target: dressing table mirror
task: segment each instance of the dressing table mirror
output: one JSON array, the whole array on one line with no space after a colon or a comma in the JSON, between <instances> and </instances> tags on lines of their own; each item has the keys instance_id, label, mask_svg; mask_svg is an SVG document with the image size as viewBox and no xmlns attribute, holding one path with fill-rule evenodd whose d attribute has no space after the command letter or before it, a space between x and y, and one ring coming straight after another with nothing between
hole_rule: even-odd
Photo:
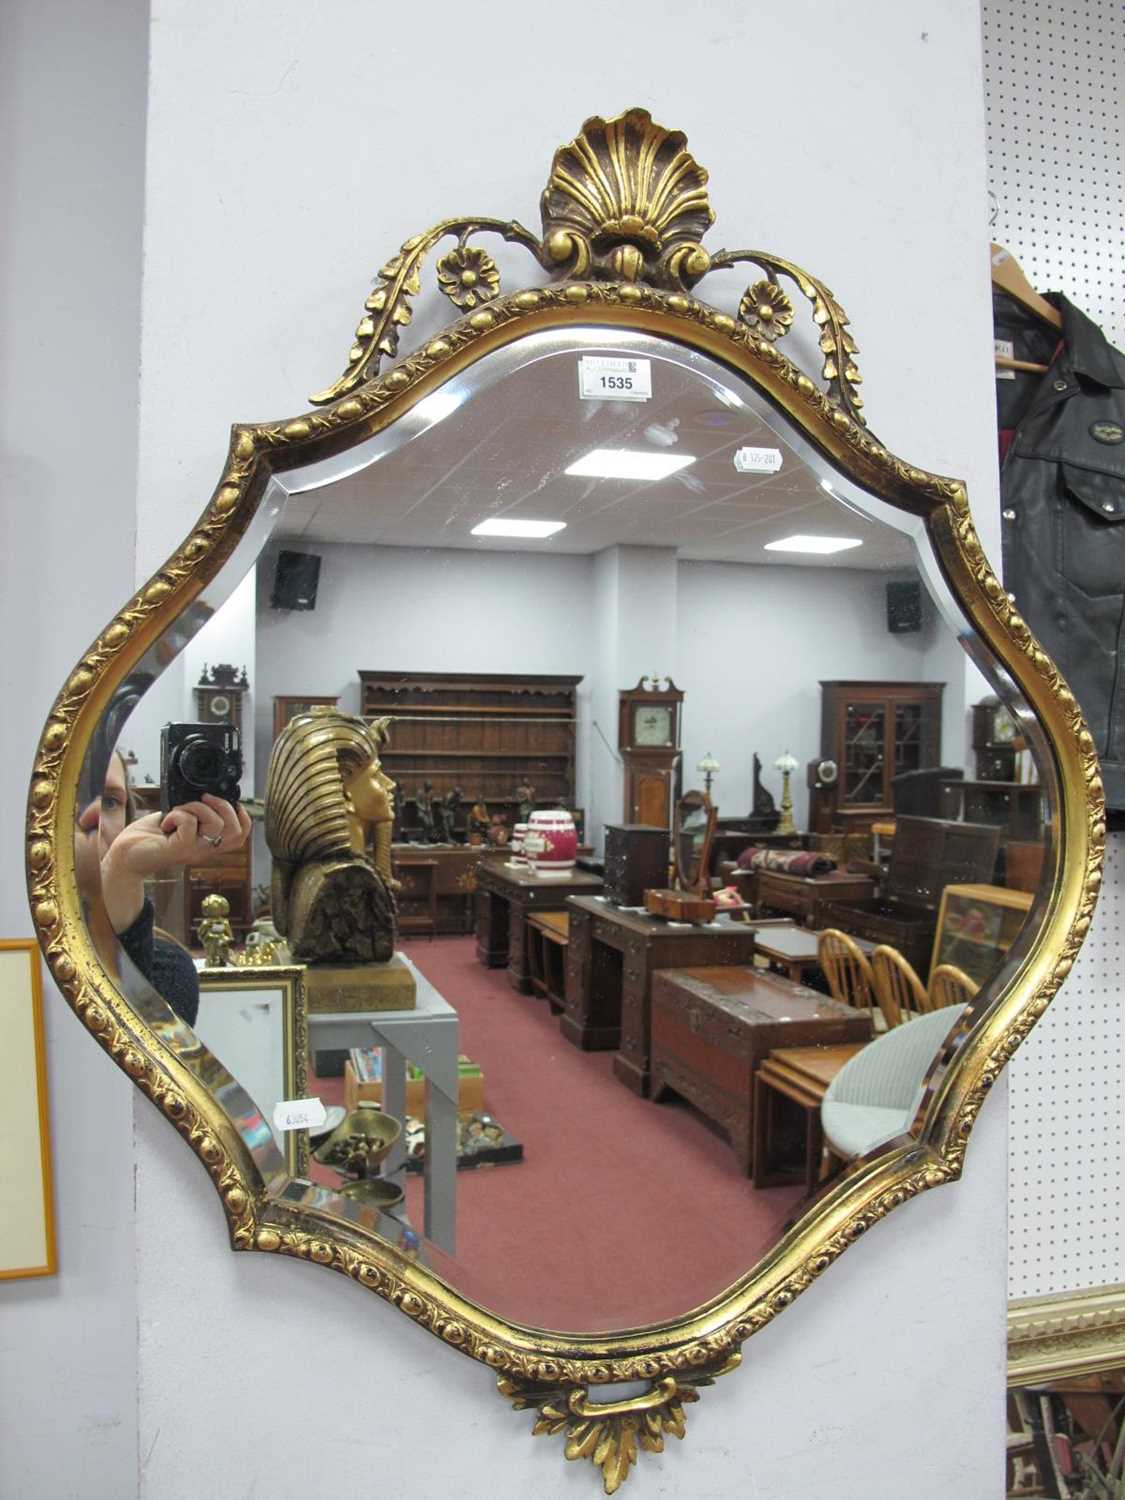
<instances>
[{"instance_id":1,"label":"dressing table mirror","mask_svg":"<svg viewBox=\"0 0 1125 1500\"><path fill-rule=\"evenodd\" d=\"M588 122L555 156L542 202L542 235L498 218L452 218L408 239L377 274L341 374L298 416L235 426L218 484L191 534L79 658L43 729L30 792L26 847L32 915L55 982L86 1028L176 1129L216 1184L234 1249L287 1255L342 1273L493 1373L501 1392L571 1459L591 1459L612 1493L644 1451L684 1434L684 1406L739 1361L741 1348L885 1215L925 1190L957 1183L976 1115L1000 1071L1050 1002L1087 932L1100 878L1105 817L1095 751L1073 696L1014 608L981 552L962 481L930 474L887 451L866 423L855 344L844 310L821 280L771 252L704 248L713 216L706 177L683 137L638 110ZM279 700L381 725L366 791L338 764L352 854L391 894L413 1006L309 1011L310 1095L329 1087L328 1056L375 1057L380 1109L411 1124L382 1167L406 1188L393 1213L346 1195L341 1175L286 1159L221 1038L212 1052L129 948L104 890L78 813L103 796L110 766L157 786L162 725L189 719L200 665L247 662L242 819L203 825L255 891L275 874L262 809ZM673 835L680 876L702 893L722 879L716 851L738 841L759 888L750 922L684 930L599 900L603 828L623 818L622 765L607 739L621 683L656 665L683 689L680 736L691 765L712 748L723 770L714 795L682 798ZM776 1048L801 1049L809 1097L785 1128L816 1131L828 1054L888 1044L876 993L837 994L807 933L848 927L859 952L914 943L917 1006L899 1005L900 1028L925 1027L925 1054L861 1145L763 1187L746 1156L717 1223L713 1189L751 1112L756 1071ZM661 1066L675 1098L645 1098L654 1030L654 971L723 974L720 997L685 1001L684 1031L705 1039L710 1014L754 1034L716 1105L700 1105L687 1052ZM752 746L839 761L845 785L875 765L897 798L892 826L851 807L814 832L806 789L794 787L796 836L753 818ZM930 1006L927 938L953 885L963 941L988 940L993 955L955 1002ZM505 842L522 809L585 812L577 866L529 873ZM995 694L1027 746L1020 779L981 775L972 740L972 706ZM271 607L281 552L320 558L318 608ZM534 992L526 953L536 936L565 945L565 979ZM612 1182L589 1170L589 1141L626 1105L630 1125L612 1140ZM917 626L888 629L889 584L911 584ZM488 234L526 258L527 278L510 284L488 246ZM769 1030L750 1024L765 986L780 999ZM631 1058L632 1094L596 1052ZM466 1102L474 1064L483 1080L483 1107ZM495 1171L458 1170L494 1147Z\"/></svg>"},{"instance_id":2,"label":"dressing table mirror","mask_svg":"<svg viewBox=\"0 0 1125 1500\"><path fill-rule=\"evenodd\" d=\"M700 791L688 791L676 803L674 831L674 851L676 882L680 889L689 892L703 893L707 888L708 863L717 815L707 795Z\"/></svg>"}]
</instances>

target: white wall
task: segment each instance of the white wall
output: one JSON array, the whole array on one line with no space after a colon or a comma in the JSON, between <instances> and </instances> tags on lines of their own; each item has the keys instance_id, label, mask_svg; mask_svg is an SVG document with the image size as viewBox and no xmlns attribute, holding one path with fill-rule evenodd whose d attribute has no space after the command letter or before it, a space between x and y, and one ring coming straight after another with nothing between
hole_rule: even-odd
<instances>
[{"instance_id":1,"label":"white wall","mask_svg":"<svg viewBox=\"0 0 1125 1500\"><path fill-rule=\"evenodd\" d=\"M0 9L0 439L0 612L3 618L0 813L0 937L30 937L20 832L35 745L52 700L81 653L132 590L147 36L147 6L127 0L112 6L81 6L61 0L8 0ZM134 1267L132 1086L92 1041L46 978L44 996L59 1266L54 1278L0 1282L0 1496L126 1500L136 1489L137 1306Z\"/></svg>"},{"instance_id":2,"label":"white wall","mask_svg":"<svg viewBox=\"0 0 1125 1500\"><path fill-rule=\"evenodd\" d=\"M578 804L586 806L591 837L599 845L601 826L621 817L622 782L617 747L617 691L654 672L670 674L684 690L685 787L700 781L694 768L705 751L713 749L723 768L713 790L722 814L734 816L750 810L753 750L760 752L766 785L780 798L780 778L772 763L788 747L803 761L792 785L798 827L807 821L803 763L820 751L821 680L839 678L946 681L949 724L964 724L964 653L928 607L919 633L893 635L886 630L885 574L856 569L678 562L670 549L621 547L591 557L316 544L322 563L316 611L286 612L267 608L272 558L261 563L256 677L258 784L264 788L275 694L338 694L344 711L360 711L358 669L565 672L584 676L579 689ZM951 763L962 764L962 734L950 734L944 753Z\"/></svg>"},{"instance_id":3,"label":"white wall","mask_svg":"<svg viewBox=\"0 0 1125 1500\"><path fill-rule=\"evenodd\" d=\"M480 17L443 5L425 27L437 47L358 0L319 10L284 0L220 7L158 0L152 38L137 576L145 576L184 535L213 487L231 419L291 415L341 367L370 275L408 234L467 203L532 222L551 151L591 112L640 103L685 129L710 174L721 225L711 244L765 242L826 276L854 319L874 429L910 461L966 477L989 539L994 471L987 290L978 252L983 211L983 133L977 8L973 0L881 0L863 11L800 0L771 15L719 0L691 24L678 4L633 11L587 7L531 29L526 6L498 0L480 45ZM344 1281L274 1257L230 1255L214 1191L166 1124L140 1101L134 1158L129 1155L128 1086L55 1004L50 1066L70 1145L60 1184L63 1277L48 1285L2 1289L2 1491L124 1500L138 1491L149 1500L269 1493L282 1499L380 1484L390 1494L593 1496L597 1479L496 1398L490 1377ZM4 423L17 427L21 488L44 503L19 506L9 536L22 570L7 591L28 649L17 664L33 724L95 627L128 592L129 354L135 335L135 197L122 203L117 177L139 161L142 53L134 9L38 4L4 8L35 32L2 52L18 66L17 117L19 230L0 253L11 368L4 373ZM989 1500L1002 1494L1004 1106L988 1102L962 1187L927 1195L874 1232L747 1351L747 1369L703 1394L684 1445L643 1461L635 1494L853 1500ZM136 1165L140 1385L133 1385L129 1168ZM19 856L9 842L3 865L9 921L21 924ZM5 722L10 765L26 766L34 731ZM25 566L45 543L63 550L50 574ZM6 827L17 827L22 795L10 791ZM89 107L102 83L112 112ZM63 368L67 400L48 402Z\"/></svg>"},{"instance_id":4,"label":"white wall","mask_svg":"<svg viewBox=\"0 0 1125 1500\"><path fill-rule=\"evenodd\" d=\"M763 782L780 805L782 779L773 762L789 749L801 764L790 780L797 827L807 827L808 793L804 765L821 751L821 680L947 680L947 692L962 702L962 680L930 674L931 658L940 630L930 608L925 611L923 631L891 635L886 626L885 574L867 570L699 563L680 565L678 681L685 689L685 787L702 781L694 766L709 749L722 766L711 792L722 816L744 815L751 809L753 752L761 757Z\"/></svg>"}]
</instances>

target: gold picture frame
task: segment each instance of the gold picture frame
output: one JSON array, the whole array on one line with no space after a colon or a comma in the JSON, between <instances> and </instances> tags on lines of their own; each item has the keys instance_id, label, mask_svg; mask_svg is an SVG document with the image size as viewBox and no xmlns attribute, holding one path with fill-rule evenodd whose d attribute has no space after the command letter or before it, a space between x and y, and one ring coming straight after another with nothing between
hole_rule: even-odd
<instances>
[{"instance_id":1,"label":"gold picture frame","mask_svg":"<svg viewBox=\"0 0 1125 1500\"><path fill-rule=\"evenodd\" d=\"M0 1219L0 1280L46 1276L57 1272L57 1256L41 977L41 957L35 939L0 939L0 1179L5 1183L4 1212Z\"/></svg>"},{"instance_id":2,"label":"gold picture frame","mask_svg":"<svg viewBox=\"0 0 1125 1500\"><path fill-rule=\"evenodd\" d=\"M281 1043L283 1100L303 1098L308 1094L309 1068L308 1011L304 965L231 965L199 970L201 1012L206 995L277 991L280 997ZM288 1171L292 1176L303 1177L307 1174L310 1151L308 1129L285 1132L284 1154ZM209 1051L215 1052L208 1037L199 1036ZM221 1046L216 1053L224 1064L232 1060L222 1055ZM196 1031L201 1032L205 1022L197 1016ZM270 1106L255 1100L264 1110ZM241 1080L244 1075L233 1073Z\"/></svg>"},{"instance_id":3,"label":"gold picture frame","mask_svg":"<svg viewBox=\"0 0 1125 1500\"><path fill-rule=\"evenodd\" d=\"M1046 1296L1012 1300L1008 1310L1008 1386L1020 1388L1125 1367L1125 1283L1110 1285Z\"/></svg>"},{"instance_id":4,"label":"gold picture frame","mask_svg":"<svg viewBox=\"0 0 1125 1500\"><path fill-rule=\"evenodd\" d=\"M592 1458L609 1493L620 1485L639 1455L684 1432L684 1405L739 1361L741 1344L768 1324L883 1216L922 1192L958 1180L976 1115L999 1073L1050 1003L1086 935L1101 878L1105 810L1095 748L1075 699L992 572L978 540L962 481L928 473L889 452L865 426L855 343L842 308L822 281L770 252L706 250L699 241L713 220L704 172L686 150L686 139L634 109L612 120L596 118L556 154L542 204L542 237L509 220L451 218L408 240L378 274L340 379L313 398L315 409L281 421L235 425L220 481L189 537L108 624L75 666L54 703L37 750L29 801L27 856L32 913L54 979L84 1025L184 1137L213 1179L226 1213L232 1248L292 1256L341 1273L392 1304L447 1345L492 1370L504 1398L535 1412L534 1433L561 1436L568 1459ZM836 469L880 499L923 519L938 567L977 633L1029 704L1043 729L1058 779L1041 921L1007 984L961 1022L948 1040L912 1132L842 1175L792 1224L770 1252L721 1294L672 1321L614 1334L558 1334L513 1323L480 1307L388 1243L333 1215L271 1194L236 1130L186 1066L140 1021L103 970L83 925L74 883L72 835L77 780L85 747L116 686L228 558L254 516L271 474L332 456L380 432L459 372L532 332L590 325L653 334L710 356L751 382ZM398 348L429 251L446 235L457 242L436 264L438 286L462 316L400 360ZM492 232L527 250L551 281L503 295L497 265L473 240ZM778 349L796 314L783 279L808 301L824 359L816 379ZM749 263L758 274L731 315L692 295L705 274ZM607 1403L592 1399L597 1386L643 1381L642 1394Z\"/></svg>"}]
</instances>

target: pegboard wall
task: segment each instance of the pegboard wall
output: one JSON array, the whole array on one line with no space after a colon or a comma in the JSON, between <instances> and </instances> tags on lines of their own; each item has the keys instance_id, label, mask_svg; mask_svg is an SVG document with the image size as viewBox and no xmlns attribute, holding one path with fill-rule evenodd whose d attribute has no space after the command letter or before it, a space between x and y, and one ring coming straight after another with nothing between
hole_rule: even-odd
<instances>
[{"instance_id":1,"label":"pegboard wall","mask_svg":"<svg viewBox=\"0 0 1125 1500\"><path fill-rule=\"evenodd\" d=\"M1035 287L1061 291L1092 317L1119 348L1125 347L1125 180L1122 157L1125 111L1125 0L985 0L982 9L990 184L994 221L989 237L1010 249ZM1111 834L1103 892L1089 936L1063 989L1011 1066L1010 1228L1009 1235L1010 1295L1041 1296L1125 1281L1123 1162L1125 963L1121 928L1125 912L1125 834Z\"/></svg>"}]
</instances>

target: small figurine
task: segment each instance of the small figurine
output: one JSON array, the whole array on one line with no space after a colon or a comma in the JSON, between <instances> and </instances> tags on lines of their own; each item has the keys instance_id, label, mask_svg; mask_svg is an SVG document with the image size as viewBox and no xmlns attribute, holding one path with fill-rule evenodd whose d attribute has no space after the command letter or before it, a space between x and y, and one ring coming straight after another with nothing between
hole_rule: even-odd
<instances>
[{"instance_id":1,"label":"small figurine","mask_svg":"<svg viewBox=\"0 0 1125 1500\"><path fill-rule=\"evenodd\" d=\"M228 966L230 959L230 951L233 941L233 933L229 919L229 902L225 897L212 893L202 900L202 916L196 925L198 934L206 955L205 967L216 968Z\"/></svg>"},{"instance_id":2,"label":"small figurine","mask_svg":"<svg viewBox=\"0 0 1125 1500\"><path fill-rule=\"evenodd\" d=\"M468 814L468 841L470 845L479 846L483 844L488 836L490 823L490 817L487 807L483 802L477 801L471 807Z\"/></svg>"},{"instance_id":3,"label":"small figurine","mask_svg":"<svg viewBox=\"0 0 1125 1500\"><path fill-rule=\"evenodd\" d=\"M535 810L536 795L534 786L525 780L516 789L515 795L519 810L518 822L523 823L529 823L531 813Z\"/></svg>"},{"instance_id":4,"label":"small figurine","mask_svg":"<svg viewBox=\"0 0 1125 1500\"><path fill-rule=\"evenodd\" d=\"M432 801L433 784L427 780L416 792L415 797L419 831L419 842L429 844L436 842L435 824Z\"/></svg>"},{"instance_id":5,"label":"small figurine","mask_svg":"<svg viewBox=\"0 0 1125 1500\"><path fill-rule=\"evenodd\" d=\"M455 821L463 802L463 795L460 787L454 787L438 805L439 842L450 844L457 842L455 835Z\"/></svg>"},{"instance_id":6,"label":"small figurine","mask_svg":"<svg viewBox=\"0 0 1125 1500\"><path fill-rule=\"evenodd\" d=\"M503 813L492 814L488 836L490 844L497 847L502 847L508 844L510 837L510 830Z\"/></svg>"}]
</instances>

